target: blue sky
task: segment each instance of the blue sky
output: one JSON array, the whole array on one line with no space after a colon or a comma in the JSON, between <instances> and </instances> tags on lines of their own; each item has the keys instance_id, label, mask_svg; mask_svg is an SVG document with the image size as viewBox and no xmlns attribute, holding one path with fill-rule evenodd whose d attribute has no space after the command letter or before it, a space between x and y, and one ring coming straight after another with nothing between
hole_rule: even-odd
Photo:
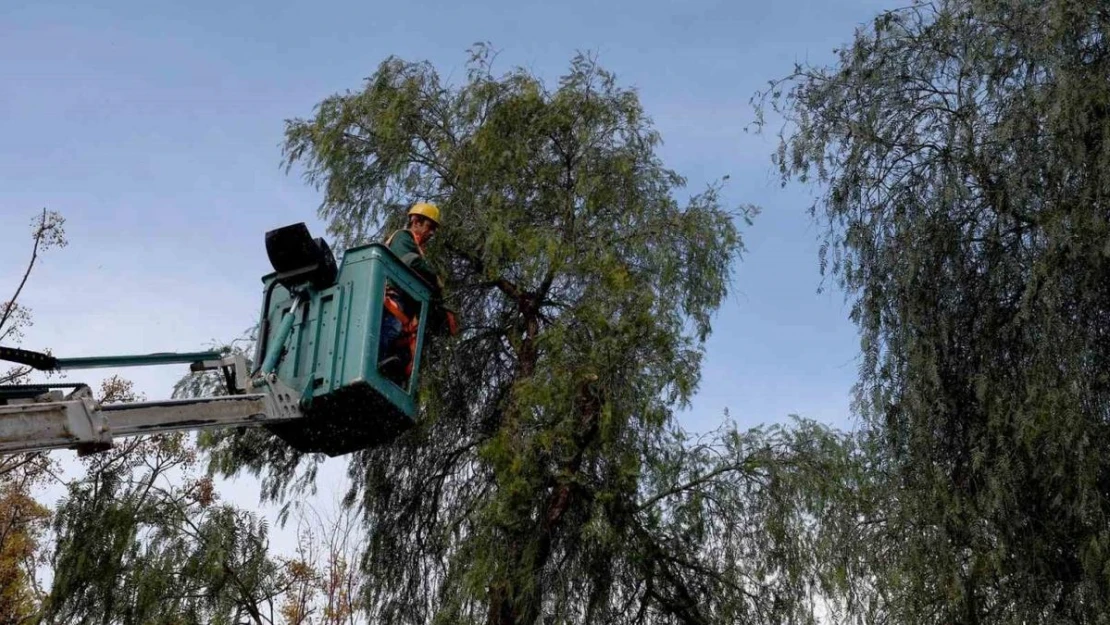
<instances>
[{"instance_id":1,"label":"blue sky","mask_svg":"<svg viewBox=\"0 0 1110 625\"><path fill-rule=\"evenodd\" d=\"M769 159L774 140L742 132L753 117L749 96L801 60L828 62L833 48L849 40L855 27L889 4L871 0L781 0L776 3L693 1L596 2L359 2L328 0L308 2L78 2L5 0L0 12L0 290L15 288L29 249L29 222L43 206L65 215L70 246L46 255L21 300L36 317L22 345L67 356L195 350L236 336L253 323L260 305L260 276L269 270L262 243L265 230L302 220L322 234L316 211L319 194L279 166L283 119L310 114L314 104L333 92L358 88L388 54L432 62L443 75L463 79L467 47L480 40L499 48L501 68L523 64L554 83L576 51L593 51L624 85L635 86L665 142L661 153L667 165L687 176L694 191L727 173L729 203L758 203L763 212L745 233L749 252L737 271L736 287L716 318L699 394L682 421L698 431L716 426L725 408L743 426L778 420L793 412L847 429L849 390L856 377L858 341L839 290L818 294L817 231L806 213L810 192L798 186L781 189ZM121 370L151 399L167 396L182 367ZM112 371L94 370L69 376L94 383Z\"/></svg>"}]
</instances>

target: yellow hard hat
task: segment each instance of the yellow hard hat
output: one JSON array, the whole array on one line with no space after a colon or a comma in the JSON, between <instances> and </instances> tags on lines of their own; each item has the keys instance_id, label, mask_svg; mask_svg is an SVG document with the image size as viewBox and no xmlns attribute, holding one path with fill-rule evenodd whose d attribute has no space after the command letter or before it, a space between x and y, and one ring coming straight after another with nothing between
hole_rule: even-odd
<instances>
[{"instance_id":1,"label":"yellow hard hat","mask_svg":"<svg viewBox=\"0 0 1110 625\"><path fill-rule=\"evenodd\" d=\"M440 224L440 210L435 204L425 203L420 202L413 205L407 213L409 215L420 215L429 219L438 225Z\"/></svg>"}]
</instances>

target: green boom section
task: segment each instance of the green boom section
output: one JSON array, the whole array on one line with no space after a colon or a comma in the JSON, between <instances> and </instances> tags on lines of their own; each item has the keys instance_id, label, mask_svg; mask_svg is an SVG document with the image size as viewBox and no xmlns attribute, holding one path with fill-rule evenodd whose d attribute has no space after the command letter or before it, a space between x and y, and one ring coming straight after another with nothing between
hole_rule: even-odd
<instances>
[{"instance_id":1,"label":"green boom section","mask_svg":"<svg viewBox=\"0 0 1110 625\"><path fill-rule=\"evenodd\" d=\"M219 360L222 356L219 352L208 351L206 352L176 353L157 353L141 355L124 355L72 358L57 358L56 363L56 369L63 370L160 365L164 364L191 363L202 361Z\"/></svg>"},{"instance_id":2,"label":"green boom section","mask_svg":"<svg viewBox=\"0 0 1110 625\"><path fill-rule=\"evenodd\" d=\"M142 366L182 363L192 363L220 359L221 353L213 351L178 353L164 352L139 355L122 355L70 358L57 358L49 354L27 350L0 346L0 359L45 371Z\"/></svg>"},{"instance_id":3,"label":"green boom section","mask_svg":"<svg viewBox=\"0 0 1110 625\"><path fill-rule=\"evenodd\" d=\"M254 360L260 363L275 346L282 350L273 373L288 386L301 391L301 406L307 418L268 427L297 450L338 455L391 440L400 432L412 426L420 371L420 363L431 293L429 286L412 272L385 246L377 243L347 249L334 284L321 290L307 284L291 287L294 292L280 284L272 284L281 277L276 272L263 277L265 289L274 289L261 315L268 333ZM384 311L384 294L387 281L408 294L420 307L416 351L411 376L399 386L378 371L379 335ZM295 294L300 296L290 330L287 317L295 302ZM287 337L281 342L282 326L287 326Z\"/></svg>"}]
</instances>

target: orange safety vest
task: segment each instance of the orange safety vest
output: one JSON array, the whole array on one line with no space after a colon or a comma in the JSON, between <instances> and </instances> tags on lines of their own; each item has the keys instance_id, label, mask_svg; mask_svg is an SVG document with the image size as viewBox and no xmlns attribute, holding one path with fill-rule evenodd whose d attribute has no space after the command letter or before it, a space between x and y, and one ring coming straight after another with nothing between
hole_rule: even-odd
<instances>
[{"instance_id":1,"label":"orange safety vest","mask_svg":"<svg viewBox=\"0 0 1110 625\"><path fill-rule=\"evenodd\" d=\"M387 287L384 298L384 306L386 310L401 322L402 328L401 333L397 340L401 345L408 348L409 354L408 363L406 367L406 375L411 375L415 357L417 332L420 318L414 316L410 317L404 311L398 298L398 292L391 288ZM416 235L412 232L414 241L422 257L424 256L424 249ZM399 230L392 233L386 240L384 244L388 247Z\"/></svg>"}]
</instances>

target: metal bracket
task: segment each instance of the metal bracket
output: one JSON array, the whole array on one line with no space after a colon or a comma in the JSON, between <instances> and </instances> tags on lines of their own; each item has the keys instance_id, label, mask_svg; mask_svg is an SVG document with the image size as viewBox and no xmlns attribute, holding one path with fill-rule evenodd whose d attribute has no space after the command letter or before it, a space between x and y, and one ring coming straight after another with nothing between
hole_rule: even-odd
<instances>
[{"instance_id":1,"label":"metal bracket","mask_svg":"<svg viewBox=\"0 0 1110 625\"><path fill-rule=\"evenodd\" d=\"M83 408L80 415L75 409L67 410L70 426L70 431L82 441L74 446L80 457L108 450L113 447L111 425L100 409L99 405L90 394L81 394L79 400L66 403Z\"/></svg>"},{"instance_id":2,"label":"metal bracket","mask_svg":"<svg viewBox=\"0 0 1110 625\"><path fill-rule=\"evenodd\" d=\"M267 414L272 419L283 420L301 417L301 394L278 378L275 374L270 374L259 380L260 384L269 387L266 396Z\"/></svg>"},{"instance_id":3,"label":"metal bracket","mask_svg":"<svg viewBox=\"0 0 1110 625\"><path fill-rule=\"evenodd\" d=\"M245 394L255 392L245 357L239 354L233 354L214 360L204 360L191 363L190 370L194 372L219 369L224 377L225 385L229 394Z\"/></svg>"}]
</instances>

